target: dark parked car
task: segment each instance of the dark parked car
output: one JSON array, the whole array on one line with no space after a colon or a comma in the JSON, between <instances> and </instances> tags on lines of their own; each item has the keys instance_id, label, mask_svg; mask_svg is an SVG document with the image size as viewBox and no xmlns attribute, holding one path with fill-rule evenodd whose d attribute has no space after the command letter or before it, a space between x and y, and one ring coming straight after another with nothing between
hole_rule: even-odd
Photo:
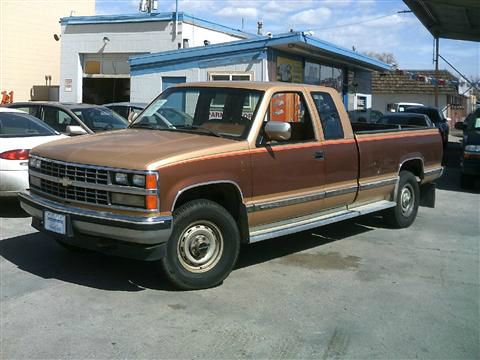
<instances>
[{"instance_id":1,"label":"dark parked car","mask_svg":"<svg viewBox=\"0 0 480 360\"><path fill-rule=\"evenodd\" d=\"M382 112L376 110L368 109L366 110L354 110L348 111L348 115L350 120L350 122L354 123L356 122L369 123L375 123L383 116Z\"/></svg>"},{"instance_id":2,"label":"dark parked car","mask_svg":"<svg viewBox=\"0 0 480 360\"><path fill-rule=\"evenodd\" d=\"M427 115L421 114L410 113L406 113L402 112L403 113L393 113L382 116L376 123L383 124L406 126L431 127L435 127L432 122Z\"/></svg>"},{"instance_id":3,"label":"dark parked car","mask_svg":"<svg viewBox=\"0 0 480 360\"><path fill-rule=\"evenodd\" d=\"M128 122L111 110L103 106L83 104L52 102L20 102L7 105L7 107L21 110L40 119L59 132L68 135L77 135L90 134L103 131L122 129L128 127Z\"/></svg>"},{"instance_id":4,"label":"dark parked car","mask_svg":"<svg viewBox=\"0 0 480 360\"><path fill-rule=\"evenodd\" d=\"M463 130L463 148L461 160L461 183L462 187L468 187L472 186L475 178L476 177L480 176L480 108L468 115L464 122L457 122L454 127L457 129Z\"/></svg>"},{"instance_id":5,"label":"dark parked car","mask_svg":"<svg viewBox=\"0 0 480 360\"><path fill-rule=\"evenodd\" d=\"M120 102L116 103L112 103L102 105L112 110L130 122L133 120L134 113L138 115L148 104L144 103Z\"/></svg>"},{"instance_id":6,"label":"dark parked car","mask_svg":"<svg viewBox=\"0 0 480 360\"><path fill-rule=\"evenodd\" d=\"M407 107L409 108L405 111L409 113L414 113L423 114L427 115L437 128L439 129L442 136L443 146L446 147L448 143L449 130L449 126L447 120L443 115L438 109L433 107L420 106L418 107Z\"/></svg>"}]
</instances>

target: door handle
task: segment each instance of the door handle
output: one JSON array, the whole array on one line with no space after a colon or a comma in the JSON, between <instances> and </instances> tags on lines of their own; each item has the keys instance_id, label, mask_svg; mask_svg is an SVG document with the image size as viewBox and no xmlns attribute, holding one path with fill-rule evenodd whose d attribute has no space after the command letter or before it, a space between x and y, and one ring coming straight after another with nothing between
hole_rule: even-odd
<instances>
[{"instance_id":1,"label":"door handle","mask_svg":"<svg viewBox=\"0 0 480 360\"><path fill-rule=\"evenodd\" d=\"M324 157L324 152L322 151L316 151L315 154L315 156L314 156L316 160L324 160L325 156Z\"/></svg>"}]
</instances>

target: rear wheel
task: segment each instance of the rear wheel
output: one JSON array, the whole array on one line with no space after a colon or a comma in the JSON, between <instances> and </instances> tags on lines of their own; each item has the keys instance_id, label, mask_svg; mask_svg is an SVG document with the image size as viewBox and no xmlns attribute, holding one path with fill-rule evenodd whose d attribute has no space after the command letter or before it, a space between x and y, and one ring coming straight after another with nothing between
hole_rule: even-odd
<instances>
[{"instance_id":1,"label":"rear wheel","mask_svg":"<svg viewBox=\"0 0 480 360\"><path fill-rule=\"evenodd\" d=\"M398 189L396 196L396 206L386 211L384 215L384 219L389 226L396 228L405 228L410 226L414 221L418 211L420 196L419 186L415 176L410 171L401 171L399 180Z\"/></svg>"},{"instance_id":2,"label":"rear wheel","mask_svg":"<svg viewBox=\"0 0 480 360\"><path fill-rule=\"evenodd\" d=\"M228 276L236 262L240 247L240 236L236 222L226 209L214 202L207 200L194 200L183 205L174 212L174 224L173 231L167 244L166 256L160 261L165 274L174 285L185 290L191 290L211 287L219 284Z\"/></svg>"}]
</instances>

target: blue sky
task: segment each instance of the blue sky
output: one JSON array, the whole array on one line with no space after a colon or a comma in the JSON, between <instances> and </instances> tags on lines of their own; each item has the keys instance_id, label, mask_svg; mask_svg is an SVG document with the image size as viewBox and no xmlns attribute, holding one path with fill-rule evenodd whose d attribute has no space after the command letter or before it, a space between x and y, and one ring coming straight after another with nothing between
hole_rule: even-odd
<instances>
[{"instance_id":1,"label":"blue sky","mask_svg":"<svg viewBox=\"0 0 480 360\"><path fill-rule=\"evenodd\" d=\"M355 47L357 51L390 52L394 54L401 69L433 69L433 38L412 13L400 14L396 12L408 9L402 1L396 0L228 0L179 0L179 10L209 20L240 29L243 21L245 31L256 32L256 24L259 19L263 20L264 32L281 33L291 30L313 30L316 37L350 48ZM480 77L480 42L459 41L440 39L440 54L467 76ZM96 0L96 14L122 14L138 12L138 0ZM158 12L175 11L175 0L158 0ZM454 72L441 59L440 68Z\"/></svg>"}]
</instances>

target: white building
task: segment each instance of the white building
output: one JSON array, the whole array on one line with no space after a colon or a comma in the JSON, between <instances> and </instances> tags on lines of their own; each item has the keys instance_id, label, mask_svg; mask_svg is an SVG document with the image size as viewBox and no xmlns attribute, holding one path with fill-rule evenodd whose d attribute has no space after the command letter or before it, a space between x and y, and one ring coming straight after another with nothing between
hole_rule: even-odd
<instances>
[{"instance_id":1,"label":"white building","mask_svg":"<svg viewBox=\"0 0 480 360\"><path fill-rule=\"evenodd\" d=\"M130 100L130 70L128 58L134 55L146 54L191 47L202 46L206 43L212 44L250 38L255 36L232 28L201 19L179 12L177 18L175 13L164 13L97 16L74 16L61 18L61 56L60 101L69 102L103 103ZM158 82L154 92L158 93L163 89ZM173 83L179 79L170 79Z\"/></svg>"},{"instance_id":2,"label":"white building","mask_svg":"<svg viewBox=\"0 0 480 360\"><path fill-rule=\"evenodd\" d=\"M131 90L131 102L149 102L172 83L179 82L228 80L278 81L324 85L336 88L341 95L348 110L366 110L371 103L372 85L371 87L372 72L389 70L390 66L382 62L351 50L340 47L301 32L289 32L289 33L270 36L258 36L248 39L234 41L227 43L170 51L159 52L155 54L134 56L130 58Z\"/></svg>"}]
</instances>

